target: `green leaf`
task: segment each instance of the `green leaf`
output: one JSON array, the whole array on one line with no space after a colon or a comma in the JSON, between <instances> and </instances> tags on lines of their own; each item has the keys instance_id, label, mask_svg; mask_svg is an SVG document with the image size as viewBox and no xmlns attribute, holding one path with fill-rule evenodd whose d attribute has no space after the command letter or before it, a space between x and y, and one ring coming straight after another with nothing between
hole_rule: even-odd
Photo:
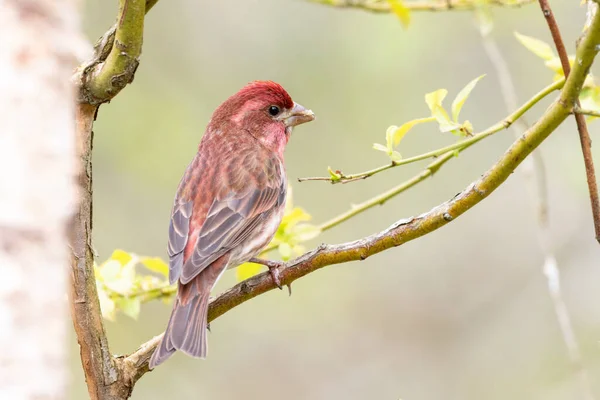
<instances>
[{"instance_id":1,"label":"green leaf","mask_svg":"<svg viewBox=\"0 0 600 400\"><path fill-rule=\"evenodd\" d=\"M101 285L97 285L99 301L102 315L105 319L113 321L115 318L115 305L114 301L110 299L108 295Z\"/></svg>"},{"instance_id":2,"label":"green leaf","mask_svg":"<svg viewBox=\"0 0 600 400\"><path fill-rule=\"evenodd\" d=\"M390 6L392 11L399 19L402 25L405 29L409 27L410 21L410 10L407 8L402 0L387 0Z\"/></svg>"},{"instance_id":3,"label":"green leaf","mask_svg":"<svg viewBox=\"0 0 600 400\"><path fill-rule=\"evenodd\" d=\"M293 228L292 234L295 240L299 242L304 242L312 239L318 236L322 232L317 226L310 224L304 223L298 225Z\"/></svg>"},{"instance_id":4,"label":"green leaf","mask_svg":"<svg viewBox=\"0 0 600 400\"><path fill-rule=\"evenodd\" d=\"M600 112L600 87L596 86L585 88L581 91L579 99L581 104L581 108L585 110L589 110L593 111ZM585 118L590 122L598 118L594 116L588 116Z\"/></svg>"},{"instance_id":5,"label":"green leaf","mask_svg":"<svg viewBox=\"0 0 600 400\"><path fill-rule=\"evenodd\" d=\"M394 133L395 131L398 127L394 125L391 126L386 129L386 147L388 154L391 154L393 150L394 144Z\"/></svg>"},{"instance_id":6,"label":"green leaf","mask_svg":"<svg viewBox=\"0 0 600 400\"><path fill-rule=\"evenodd\" d=\"M390 159L394 162L399 162L403 159L402 158L401 154L397 151L393 150L392 153L391 155L390 153Z\"/></svg>"},{"instance_id":7,"label":"green leaf","mask_svg":"<svg viewBox=\"0 0 600 400\"><path fill-rule=\"evenodd\" d=\"M114 250L110 258L111 260L115 260L119 261L121 265L124 265L128 263L132 260L133 256L132 255L125 251L120 249L115 249L117 250Z\"/></svg>"},{"instance_id":8,"label":"green leaf","mask_svg":"<svg viewBox=\"0 0 600 400\"><path fill-rule=\"evenodd\" d=\"M422 118L412 120L405 123L395 129L392 134L394 146L398 146L401 141L409 130L413 128L415 125L436 120L435 117L428 117Z\"/></svg>"},{"instance_id":9,"label":"green leaf","mask_svg":"<svg viewBox=\"0 0 600 400\"><path fill-rule=\"evenodd\" d=\"M433 116L435 117L434 112L435 108L441 108L443 111L443 107L442 105L443 101L447 95L448 91L445 89L438 89L438 90L425 94L425 100Z\"/></svg>"},{"instance_id":10,"label":"green leaf","mask_svg":"<svg viewBox=\"0 0 600 400\"><path fill-rule=\"evenodd\" d=\"M538 39L521 34L515 31L514 33L517 39L524 46L529 50L539 57L543 59L548 61L556 57L552 48L545 42Z\"/></svg>"},{"instance_id":11,"label":"green leaf","mask_svg":"<svg viewBox=\"0 0 600 400\"><path fill-rule=\"evenodd\" d=\"M99 272L99 277L102 282L109 282L114 280L118 278L120 272L122 267L121 263L117 260L109 259L98 268Z\"/></svg>"},{"instance_id":12,"label":"green leaf","mask_svg":"<svg viewBox=\"0 0 600 400\"><path fill-rule=\"evenodd\" d=\"M564 78L564 72L562 66L562 64L559 57L555 57L551 59L546 61L545 60L545 65L550 69L555 72L555 75L554 79L555 81ZM568 56L568 60L571 67L573 67L574 61L575 63L575 56Z\"/></svg>"},{"instance_id":13,"label":"green leaf","mask_svg":"<svg viewBox=\"0 0 600 400\"><path fill-rule=\"evenodd\" d=\"M111 279L105 279L104 284L107 288L114 292L124 295L126 294L133 288L135 279L135 263L131 261L126 265L122 266L116 276L112 276ZM110 263L118 263L118 262L111 260Z\"/></svg>"},{"instance_id":14,"label":"green leaf","mask_svg":"<svg viewBox=\"0 0 600 400\"><path fill-rule=\"evenodd\" d=\"M330 175L330 177L332 181L337 181L341 179L341 174L338 173L333 171L331 168L332 167L328 167L328 171Z\"/></svg>"},{"instance_id":15,"label":"green leaf","mask_svg":"<svg viewBox=\"0 0 600 400\"><path fill-rule=\"evenodd\" d=\"M469 82L457 95L454 100L452 104L452 115L453 121L458 122L459 115L462 108L465 102L476 85L486 74L483 74Z\"/></svg>"},{"instance_id":16,"label":"green leaf","mask_svg":"<svg viewBox=\"0 0 600 400\"><path fill-rule=\"evenodd\" d=\"M388 153L388 149L387 147L383 145L378 143L374 143L373 145L373 149L380 151L381 151L387 154Z\"/></svg>"},{"instance_id":17,"label":"green leaf","mask_svg":"<svg viewBox=\"0 0 600 400\"><path fill-rule=\"evenodd\" d=\"M236 268L236 280L241 281L248 279L253 276L257 275L261 270L261 266L258 264L248 262L243 264Z\"/></svg>"},{"instance_id":18,"label":"green leaf","mask_svg":"<svg viewBox=\"0 0 600 400\"><path fill-rule=\"evenodd\" d=\"M300 245L295 245L292 249L293 254L296 256L298 256L306 252L306 250L304 246Z\"/></svg>"},{"instance_id":19,"label":"green leaf","mask_svg":"<svg viewBox=\"0 0 600 400\"><path fill-rule=\"evenodd\" d=\"M158 257L141 257L141 263L148 269L152 271L160 274L165 277L169 277L169 267L167 263Z\"/></svg>"},{"instance_id":20,"label":"green leaf","mask_svg":"<svg viewBox=\"0 0 600 400\"><path fill-rule=\"evenodd\" d=\"M278 250L283 259L285 260L289 259L292 255L292 248L289 243L284 242L279 245Z\"/></svg>"},{"instance_id":21,"label":"green leaf","mask_svg":"<svg viewBox=\"0 0 600 400\"><path fill-rule=\"evenodd\" d=\"M435 91L425 95L425 100L431 112L433 117L435 118L439 125L441 132L449 132L453 130L458 129L461 125L451 121L445 109L443 108L442 103L448 93L446 89L439 89Z\"/></svg>"},{"instance_id":22,"label":"green leaf","mask_svg":"<svg viewBox=\"0 0 600 400\"><path fill-rule=\"evenodd\" d=\"M120 310L126 315L135 320L137 320L139 316L141 305L141 300L137 297L133 297L129 298L125 297L119 299L116 301L117 307Z\"/></svg>"},{"instance_id":23,"label":"green leaf","mask_svg":"<svg viewBox=\"0 0 600 400\"><path fill-rule=\"evenodd\" d=\"M303 208L299 207L294 207L290 212L285 215L282 220L282 224L288 227L291 227L295 225L300 222L310 221L312 219L311 215L306 212Z\"/></svg>"}]
</instances>

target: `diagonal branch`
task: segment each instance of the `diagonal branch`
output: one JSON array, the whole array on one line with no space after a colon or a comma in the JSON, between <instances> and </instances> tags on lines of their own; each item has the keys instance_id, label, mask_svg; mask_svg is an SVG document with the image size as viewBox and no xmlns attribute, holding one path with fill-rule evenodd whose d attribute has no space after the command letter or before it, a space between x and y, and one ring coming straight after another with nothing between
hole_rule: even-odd
<instances>
[{"instance_id":1,"label":"diagonal branch","mask_svg":"<svg viewBox=\"0 0 600 400\"><path fill-rule=\"evenodd\" d=\"M456 0L431 0L427 1L406 1L402 4L410 11L461 11L473 10L478 7L480 2L477 0L466 1ZM352 8L374 13L391 13L391 9L390 2L385 0L308 0L309 2L319 4L340 8ZM506 7L520 7L531 3L535 0L491 0L490 4L495 6Z\"/></svg>"},{"instance_id":2,"label":"diagonal branch","mask_svg":"<svg viewBox=\"0 0 600 400\"><path fill-rule=\"evenodd\" d=\"M592 211L596 239L600 244L600 201L595 171L591 149L591 141L584 115L580 113L574 113L578 130L584 161ZM539 0L540 7L546 19L561 62L565 77L568 77L571 71L567 53L555 18L548 0ZM574 104L577 109L580 106L578 98Z\"/></svg>"},{"instance_id":3,"label":"diagonal branch","mask_svg":"<svg viewBox=\"0 0 600 400\"><path fill-rule=\"evenodd\" d=\"M420 237L440 228L461 215L487 197L507 179L522 161L570 115L574 102L582 88L585 77L600 47L600 14L595 16L591 25L582 38L578 47L577 56L581 63L577 63L566 82L560 98L551 105L540 119L517 140L510 147L494 166L454 198L421 215L398 221L384 231L353 242L336 245L321 245L317 249L290 262L280 270L281 282L286 285L325 266L364 259L370 256ZM262 273L235 286L222 294L211 302L208 317L210 322L235 307L276 287L268 273ZM157 336L143 345L135 353L118 359L126 375L135 381L148 371L148 361L161 337Z\"/></svg>"}]
</instances>

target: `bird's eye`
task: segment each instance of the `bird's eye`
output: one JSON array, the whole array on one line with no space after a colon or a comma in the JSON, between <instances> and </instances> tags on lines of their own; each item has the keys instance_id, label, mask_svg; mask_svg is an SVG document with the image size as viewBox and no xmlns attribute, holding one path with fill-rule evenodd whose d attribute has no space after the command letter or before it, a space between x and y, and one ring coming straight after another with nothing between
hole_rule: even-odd
<instances>
[{"instance_id":1,"label":"bird's eye","mask_svg":"<svg viewBox=\"0 0 600 400\"><path fill-rule=\"evenodd\" d=\"M280 108L274 105L273 105L269 107L268 111L271 116L275 116L279 114L280 110Z\"/></svg>"}]
</instances>

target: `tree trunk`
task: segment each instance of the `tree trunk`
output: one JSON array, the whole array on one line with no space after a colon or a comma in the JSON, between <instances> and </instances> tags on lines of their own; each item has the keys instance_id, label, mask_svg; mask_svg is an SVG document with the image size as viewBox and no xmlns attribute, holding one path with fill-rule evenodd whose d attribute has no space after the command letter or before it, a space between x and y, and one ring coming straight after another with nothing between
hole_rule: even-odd
<instances>
[{"instance_id":1,"label":"tree trunk","mask_svg":"<svg viewBox=\"0 0 600 400\"><path fill-rule=\"evenodd\" d=\"M69 79L76 64L76 50L82 43L79 27L79 16L76 0L0 0L0 165L3 169L0 173L0 344L0 399L27 400L65 399L68 380L67 361L67 333L69 317L66 298L69 262L66 229L75 207L75 150L74 91Z\"/></svg>"}]
</instances>

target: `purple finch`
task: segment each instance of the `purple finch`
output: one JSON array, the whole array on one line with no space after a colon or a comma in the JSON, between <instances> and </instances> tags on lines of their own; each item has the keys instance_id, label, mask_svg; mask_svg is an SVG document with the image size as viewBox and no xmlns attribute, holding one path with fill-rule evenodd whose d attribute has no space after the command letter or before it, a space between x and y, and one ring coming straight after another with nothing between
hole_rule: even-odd
<instances>
[{"instance_id":1,"label":"purple finch","mask_svg":"<svg viewBox=\"0 0 600 400\"><path fill-rule=\"evenodd\" d=\"M313 120L314 114L292 100L288 93L278 84L270 81L256 81L247 85L220 105L213 114L195 156L185 172L177 191L170 221L168 246L170 283L178 282L178 292L164 336L150 360L151 369L162 363L178 349L194 357L205 358L207 353L207 315L210 291L225 270L251 260L268 266L276 284L280 287L276 263L259 260L254 258L273 238L284 214L287 184L283 153L294 126Z\"/></svg>"}]
</instances>

